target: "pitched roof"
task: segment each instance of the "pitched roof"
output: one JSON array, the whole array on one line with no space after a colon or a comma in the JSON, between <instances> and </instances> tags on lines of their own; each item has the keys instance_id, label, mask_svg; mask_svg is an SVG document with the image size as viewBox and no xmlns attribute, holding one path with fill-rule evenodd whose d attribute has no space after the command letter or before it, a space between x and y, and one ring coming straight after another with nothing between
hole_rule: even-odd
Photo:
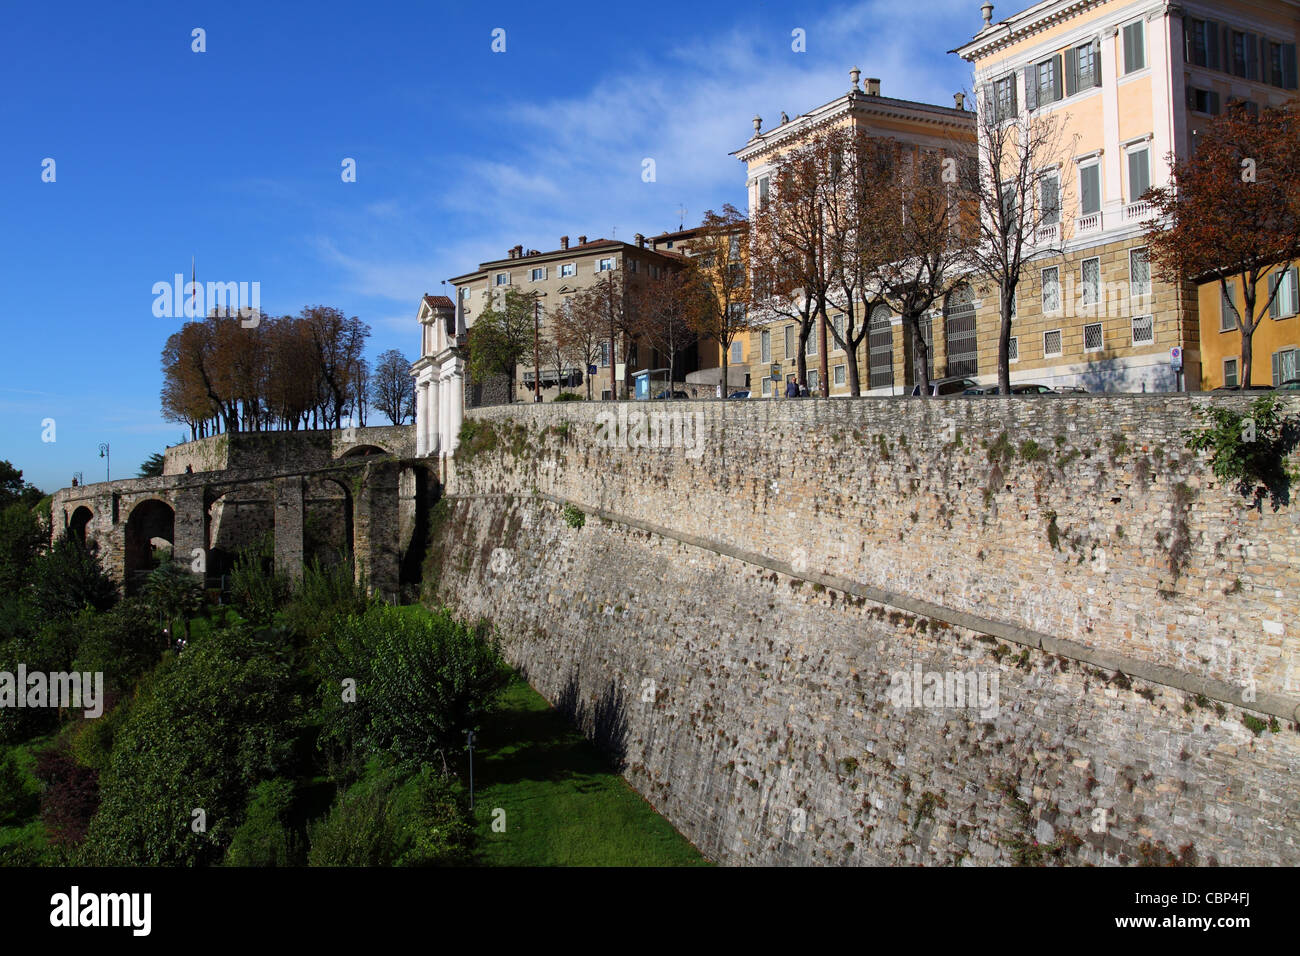
<instances>
[{"instance_id":1,"label":"pitched roof","mask_svg":"<svg viewBox=\"0 0 1300 956\"><path fill-rule=\"evenodd\" d=\"M432 308L442 307L447 308L455 308L454 302L447 296L440 295L436 296L425 294L422 299Z\"/></svg>"}]
</instances>

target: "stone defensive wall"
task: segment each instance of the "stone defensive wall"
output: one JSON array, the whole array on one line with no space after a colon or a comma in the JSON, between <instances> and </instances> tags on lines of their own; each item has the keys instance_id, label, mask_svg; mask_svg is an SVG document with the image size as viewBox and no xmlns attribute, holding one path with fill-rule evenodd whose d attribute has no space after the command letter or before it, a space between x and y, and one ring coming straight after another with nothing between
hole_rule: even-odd
<instances>
[{"instance_id":1,"label":"stone defensive wall","mask_svg":"<svg viewBox=\"0 0 1300 956\"><path fill-rule=\"evenodd\" d=\"M471 410L444 501L435 509L426 596L498 624L509 659L621 761L628 779L710 857L726 863L1300 863L1300 809L1290 777L1300 751L1296 722L1300 695L1300 537L1296 505L1252 510L1185 446L1204 395L925 400L902 399L560 404Z\"/></svg>"},{"instance_id":2,"label":"stone defensive wall","mask_svg":"<svg viewBox=\"0 0 1300 956\"><path fill-rule=\"evenodd\" d=\"M412 458L415 451L415 434L413 425L358 427L352 429L248 432L226 433L168 447L164 453L164 475L183 474L187 466L195 473L233 469L270 469L286 471L296 468L319 467L347 454L357 454L372 449L401 458Z\"/></svg>"}]
</instances>

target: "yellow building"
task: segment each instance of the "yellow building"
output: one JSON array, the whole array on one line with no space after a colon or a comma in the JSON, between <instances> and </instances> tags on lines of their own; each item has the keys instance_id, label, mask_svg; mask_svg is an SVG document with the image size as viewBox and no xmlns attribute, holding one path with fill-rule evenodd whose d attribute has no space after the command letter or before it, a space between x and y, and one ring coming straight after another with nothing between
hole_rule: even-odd
<instances>
[{"instance_id":1,"label":"yellow building","mask_svg":"<svg viewBox=\"0 0 1300 956\"><path fill-rule=\"evenodd\" d=\"M1283 273L1276 270L1260 282L1257 292L1257 311L1271 294L1274 285L1280 282L1281 287L1267 317L1261 320L1252 337L1252 371L1250 384L1278 386L1289 380L1300 378L1300 270L1293 266ZM1237 323L1237 313L1244 314L1244 298L1239 279L1230 286L1231 305L1227 302L1221 285L1216 281L1203 283L1199 288L1200 340L1202 344L1202 387L1207 390L1226 386L1233 387L1245 384L1241 380L1241 335Z\"/></svg>"},{"instance_id":2,"label":"yellow building","mask_svg":"<svg viewBox=\"0 0 1300 956\"><path fill-rule=\"evenodd\" d=\"M777 162L784 153L806 143L815 135L839 128L859 129L919 150L950 151L954 145L975 143L975 115L966 108L963 94L956 94L952 108L882 96L880 79L868 79L859 87L860 70L850 70L851 88L843 95L791 120L783 113L778 126L764 133L761 118L756 116L754 134L746 145L732 154L747 165L747 186L751 216L767 199ZM910 385L911 348L907 348L900 318L881 306L871 315L869 331L857 353L862 394L899 394ZM779 317L756 328L741 349L755 394L765 397L782 394L783 385L795 377L799 336L799 323ZM828 329L826 364L831 396L849 395L846 355ZM815 327L806 345L809 392L819 394L820 378L819 334ZM832 323L844 323L844 316L831 305L827 319ZM770 374L774 366L779 368L783 379L775 383ZM935 342L937 353L944 348Z\"/></svg>"},{"instance_id":3,"label":"yellow building","mask_svg":"<svg viewBox=\"0 0 1300 956\"><path fill-rule=\"evenodd\" d=\"M1041 244L1054 252L1030 262L1018 290L1013 332L1011 380L1085 386L1089 391L1194 389L1215 382L1222 377L1220 342L1205 339L1201 317L1207 291L1189 283L1165 284L1152 275L1142 238L1152 213L1140 197L1148 187L1169 184L1170 162L1189 156L1203 127L1235 101L1250 110L1285 104L1296 91L1296 44L1300 31L1300 5L1293 0L1221 0L1176 4L1134 0L1047 0L995 23L992 2L983 4L984 28L956 52L973 65L980 112L1000 120L1030 112L1059 115L1065 150L1042 163L1039 196L1058 210L1056 224L1044 226ZM977 282L957 307L976 310L977 378L995 381L998 302ZM1170 357L1174 347L1181 349L1186 377L1181 381Z\"/></svg>"}]
</instances>

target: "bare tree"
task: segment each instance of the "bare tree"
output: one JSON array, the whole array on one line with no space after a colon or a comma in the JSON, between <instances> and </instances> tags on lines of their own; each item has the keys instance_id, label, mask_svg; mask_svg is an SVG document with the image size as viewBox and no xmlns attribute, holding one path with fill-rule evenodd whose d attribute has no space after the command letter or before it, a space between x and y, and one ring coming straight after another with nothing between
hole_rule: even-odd
<instances>
[{"instance_id":1,"label":"bare tree","mask_svg":"<svg viewBox=\"0 0 1300 956\"><path fill-rule=\"evenodd\" d=\"M592 398L592 384L588 369L599 362L603 338L607 331L601 302L588 302L588 290L569 296L550 317L551 336L556 346L583 366L583 373L588 399Z\"/></svg>"},{"instance_id":2,"label":"bare tree","mask_svg":"<svg viewBox=\"0 0 1300 956\"><path fill-rule=\"evenodd\" d=\"M415 403L414 377L410 373L410 363L398 349L390 349L379 355L369 387L370 403L394 425L404 424L408 418L414 421Z\"/></svg>"},{"instance_id":3,"label":"bare tree","mask_svg":"<svg viewBox=\"0 0 1300 956\"><path fill-rule=\"evenodd\" d=\"M1000 393L1009 395L1009 347L1016 292L1028 261L1064 255L1065 216L1060 178L1055 165L1063 155L1072 155L1071 141L1065 137L1063 113L1024 109L1012 118L1001 117L992 103L984 103L977 115L977 143L953 142L944 163L944 179L950 188L958 214L967 270L990 281L1000 292L1000 324L998 354L998 381Z\"/></svg>"},{"instance_id":4,"label":"bare tree","mask_svg":"<svg viewBox=\"0 0 1300 956\"><path fill-rule=\"evenodd\" d=\"M697 339L691 325L691 317L701 309L695 301L707 293L687 270L669 270L660 277L647 279L629 292L630 322L635 338L668 358L670 388L675 379L677 355Z\"/></svg>"}]
</instances>

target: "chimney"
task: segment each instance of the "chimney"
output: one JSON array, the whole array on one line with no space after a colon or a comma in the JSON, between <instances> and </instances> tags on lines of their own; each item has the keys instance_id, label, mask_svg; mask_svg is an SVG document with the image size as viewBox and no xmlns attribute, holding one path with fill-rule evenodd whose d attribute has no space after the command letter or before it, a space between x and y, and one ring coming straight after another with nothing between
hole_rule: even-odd
<instances>
[{"instance_id":1,"label":"chimney","mask_svg":"<svg viewBox=\"0 0 1300 956\"><path fill-rule=\"evenodd\" d=\"M561 250L567 250L569 247L569 238L567 235L561 237L560 240Z\"/></svg>"},{"instance_id":2,"label":"chimney","mask_svg":"<svg viewBox=\"0 0 1300 956\"><path fill-rule=\"evenodd\" d=\"M634 234L635 241L638 248L645 248L645 238L643 234Z\"/></svg>"},{"instance_id":3,"label":"chimney","mask_svg":"<svg viewBox=\"0 0 1300 956\"><path fill-rule=\"evenodd\" d=\"M584 234L578 237L578 245L585 245L587 242L587 238Z\"/></svg>"},{"instance_id":4,"label":"chimney","mask_svg":"<svg viewBox=\"0 0 1300 956\"><path fill-rule=\"evenodd\" d=\"M985 0L981 8L985 28L992 27L992 17L994 6L990 0Z\"/></svg>"},{"instance_id":5,"label":"chimney","mask_svg":"<svg viewBox=\"0 0 1300 956\"><path fill-rule=\"evenodd\" d=\"M523 248L522 244L514 246L515 258L523 258Z\"/></svg>"},{"instance_id":6,"label":"chimney","mask_svg":"<svg viewBox=\"0 0 1300 956\"><path fill-rule=\"evenodd\" d=\"M880 96L881 90L881 81L877 78L867 78L864 84L866 94L870 96Z\"/></svg>"},{"instance_id":7,"label":"chimney","mask_svg":"<svg viewBox=\"0 0 1300 956\"><path fill-rule=\"evenodd\" d=\"M508 259L514 259L515 257L513 248L509 248L507 252Z\"/></svg>"},{"instance_id":8,"label":"chimney","mask_svg":"<svg viewBox=\"0 0 1300 956\"><path fill-rule=\"evenodd\" d=\"M954 95L955 109L965 111L965 93L959 92Z\"/></svg>"}]
</instances>

